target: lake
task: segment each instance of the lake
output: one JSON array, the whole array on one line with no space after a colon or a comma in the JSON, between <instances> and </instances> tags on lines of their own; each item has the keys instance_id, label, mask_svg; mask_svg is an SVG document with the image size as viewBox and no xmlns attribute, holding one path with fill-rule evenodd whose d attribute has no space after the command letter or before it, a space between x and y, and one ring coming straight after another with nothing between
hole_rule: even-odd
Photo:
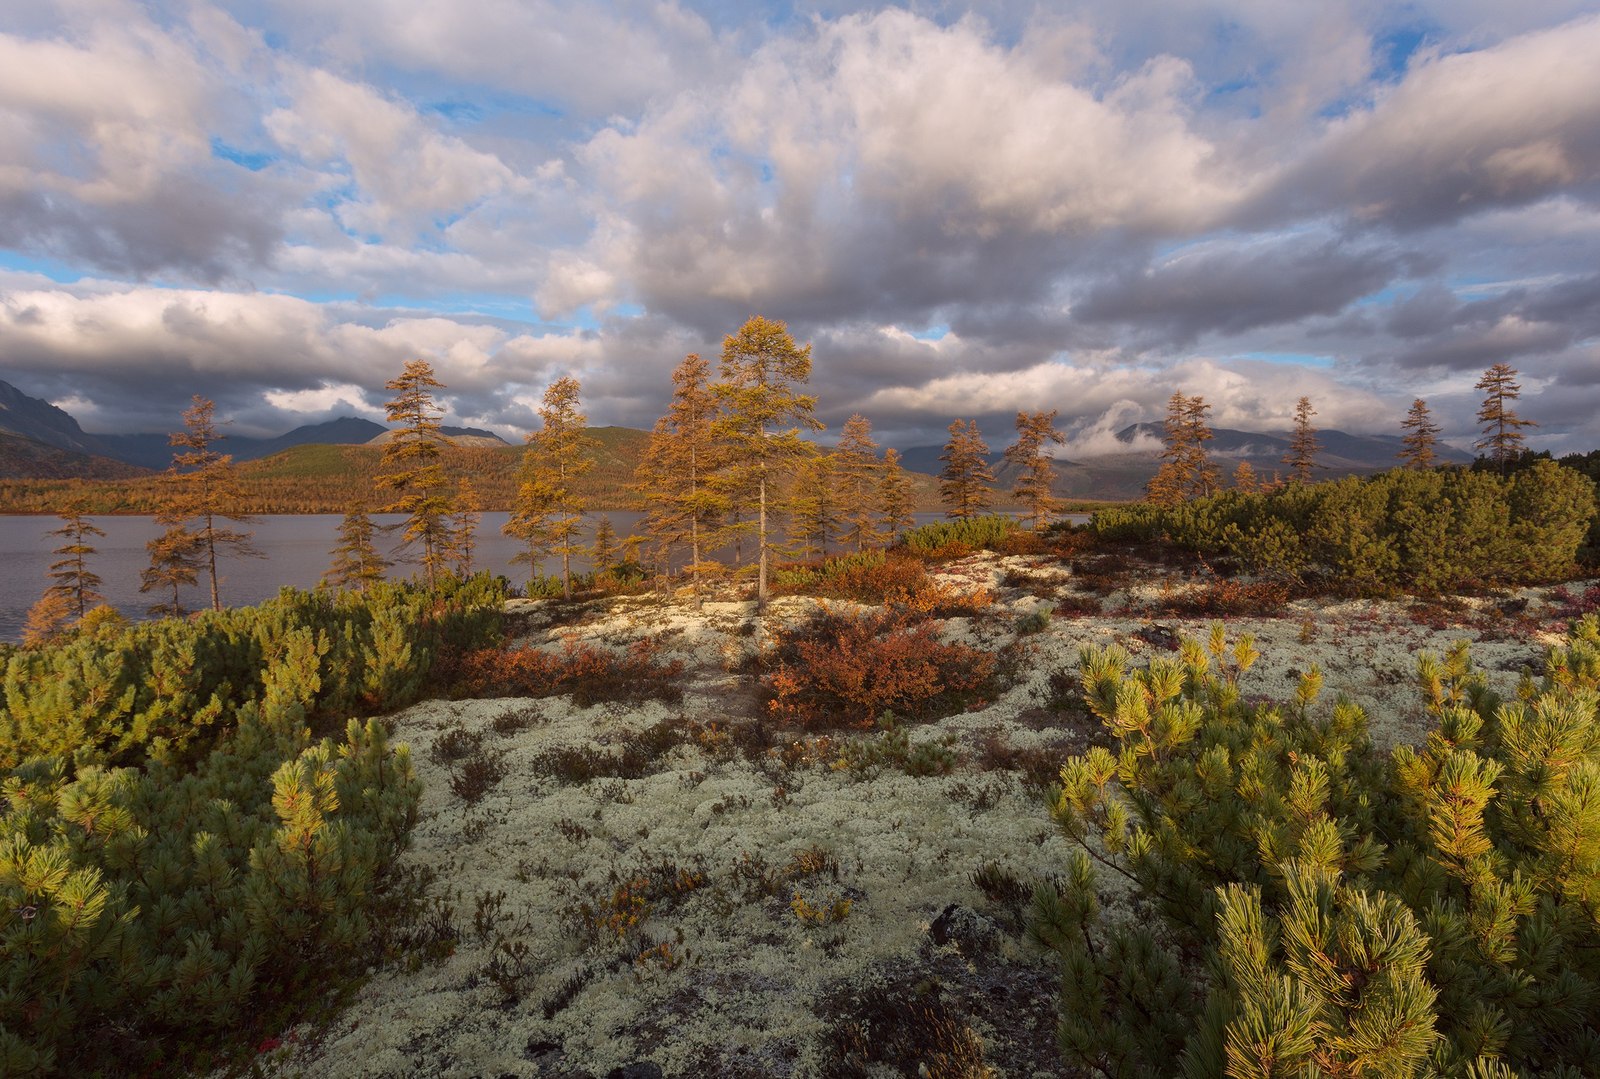
<instances>
[{"instance_id":1,"label":"lake","mask_svg":"<svg viewBox=\"0 0 1600 1079\"><path fill-rule=\"evenodd\" d=\"M231 606L255 604L272 597L284 586L312 589L329 566L341 515L262 515L239 527L250 531L264 558L219 558L221 601ZM0 577L0 640L18 642L29 610L49 584L46 574L54 557L50 552L65 541L46 534L62 524L57 517L0 515L0 563L6 570ZM107 536L92 540L97 553L89 559L89 569L102 578L101 594L129 618L141 618L158 596L139 592L140 573L150 564L145 544L163 531L150 517L109 515L90 518ZM527 568L511 564L521 545L501 534L508 513L484 513L477 533L475 561L478 568L504 575L519 586L527 581ZM607 512L618 535L625 538L643 516L636 511ZM192 610L204 607L209 598L204 577L198 587L188 590L183 603ZM390 570L391 576L405 578L418 570L414 564L401 562ZM373 515L374 523L389 524L404 520L400 515ZM918 525L943 518L939 513L916 514ZM559 561L553 559L542 568L545 573L559 572ZM574 569L588 570L587 560L575 559ZM1069 515L1070 520L1087 520L1083 515ZM380 550L393 555L380 539Z\"/></svg>"}]
</instances>

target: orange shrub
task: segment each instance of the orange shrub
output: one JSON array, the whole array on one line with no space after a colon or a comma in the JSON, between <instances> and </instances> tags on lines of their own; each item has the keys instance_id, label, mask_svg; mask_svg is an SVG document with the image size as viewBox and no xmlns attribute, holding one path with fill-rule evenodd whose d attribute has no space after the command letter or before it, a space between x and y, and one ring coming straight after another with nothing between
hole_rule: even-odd
<instances>
[{"instance_id":1,"label":"orange shrub","mask_svg":"<svg viewBox=\"0 0 1600 1079\"><path fill-rule=\"evenodd\" d=\"M624 656L588 645L568 641L558 653L527 647L508 649L481 649L456 655L447 663L448 681L457 697L543 697L570 693L580 707L603 702L657 699L674 702L682 698L679 680L684 667L681 662L658 663L656 643L642 639L631 644Z\"/></svg>"},{"instance_id":2,"label":"orange shrub","mask_svg":"<svg viewBox=\"0 0 1600 1079\"><path fill-rule=\"evenodd\" d=\"M851 726L869 729L884 711L912 718L929 718L971 702L991 688L998 667L995 655L963 645L942 643L931 625L912 625L906 613L889 611L852 618L824 610L803 625L779 632L776 648L777 669L769 680L769 707L773 714L811 728Z\"/></svg>"},{"instance_id":3,"label":"orange shrub","mask_svg":"<svg viewBox=\"0 0 1600 1079\"><path fill-rule=\"evenodd\" d=\"M1239 616L1269 616L1281 614L1290 597L1288 587L1272 580L1250 583L1225 579L1189 592L1165 597L1155 605L1159 613L1174 616L1204 617Z\"/></svg>"}]
</instances>

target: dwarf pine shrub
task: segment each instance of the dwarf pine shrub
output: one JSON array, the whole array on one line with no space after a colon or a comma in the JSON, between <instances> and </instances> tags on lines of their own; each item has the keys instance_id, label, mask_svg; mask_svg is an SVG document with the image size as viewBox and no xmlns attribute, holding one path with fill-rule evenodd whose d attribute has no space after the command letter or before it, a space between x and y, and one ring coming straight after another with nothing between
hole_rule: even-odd
<instances>
[{"instance_id":1,"label":"dwarf pine shrub","mask_svg":"<svg viewBox=\"0 0 1600 1079\"><path fill-rule=\"evenodd\" d=\"M1557 580L1571 572L1596 510L1594 483L1579 472L1544 460L1504 478L1488 472L1401 469L1370 477L1290 486L1265 493L1228 492L1172 506L1140 504L1098 511L1091 524L1101 538L1146 541L1164 539L1199 552L1231 556L1251 572L1292 580L1315 575L1354 592L1379 593L1402 589L1429 592L1488 584L1518 584Z\"/></svg>"},{"instance_id":2,"label":"dwarf pine shrub","mask_svg":"<svg viewBox=\"0 0 1600 1079\"><path fill-rule=\"evenodd\" d=\"M420 792L406 747L391 747L381 722L350 719L339 737L312 741L311 723L331 728L330 708L393 707L419 688L436 651L485 643L496 632L500 592L487 578L430 591L386 585L361 594L287 592L259 608L207 613L192 621L110 627L47 647L12 651L7 658L1 750L6 754L0 810L0 1075L147 1071L170 1059L172 1043L215 1044L276 1002L288 999L358 958L371 935L367 912L382 874L409 838ZM409 625L408 648L387 651L379 631L386 622Z\"/></svg>"},{"instance_id":3,"label":"dwarf pine shrub","mask_svg":"<svg viewBox=\"0 0 1600 1079\"><path fill-rule=\"evenodd\" d=\"M1551 651L1542 683L1526 677L1514 700L1501 700L1472 668L1465 648L1420 663L1423 702L1436 723L1422 745L1375 753L1362 711L1346 701L1320 706L1318 673L1305 674L1293 701L1245 699L1239 683L1256 656L1247 639L1229 647L1219 624L1207 645L1185 639L1180 656L1133 669L1121 648L1087 648L1079 660L1083 698L1112 741L1067 760L1052 813L1079 851L1059 885L1036 891L1032 930L1062 961L1059 1043L1068 1060L1104 1076L1576 1076L1600 1074L1600 661L1600 620L1590 617L1575 625L1566 644ZM1099 910L1091 861L1133 882L1138 919L1108 917Z\"/></svg>"},{"instance_id":4,"label":"dwarf pine shrub","mask_svg":"<svg viewBox=\"0 0 1600 1079\"><path fill-rule=\"evenodd\" d=\"M939 560L960 557L985 548L995 549L1020 529L1020 525L1014 518L999 514L962 518L935 522L909 530L900 539L900 546L915 556L927 560Z\"/></svg>"}]
</instances>

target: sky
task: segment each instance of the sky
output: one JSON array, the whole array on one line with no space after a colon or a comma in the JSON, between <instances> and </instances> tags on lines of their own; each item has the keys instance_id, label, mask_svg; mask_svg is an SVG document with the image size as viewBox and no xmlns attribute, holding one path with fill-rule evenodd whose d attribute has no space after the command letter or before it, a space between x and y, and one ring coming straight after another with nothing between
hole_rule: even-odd
<instances>
[{"instance_id":1,"label":"sky","mask_svg":"<svg viewBox=\"0 0 1600 1079\"><path fill-rule=\"evenodd\" d=\"M0 5L0 378L68 410L91 432L173 431L193 393L211 397L236 434L267 435L346 414L383 420L384 384L418 355L434 364L449 421L523 438L550 381L575 376L591 423L649 428L665 408L672 368L690 351L713 357L751 314L783 320L814 358L810 387L831 437L852 412L867 416L879 440L904 447L942 442L951 419L976 418L996 449L1008 441L1017 410L1057 409L1069 456L1105 451L1125 424L1160 419L1173 392L1205 396L1214 426L1284 431L1304 394L1320 427L1395 435L1414 398L1424 398L1453 445L1472 446L1482 371L1500 361L1519 369L1530 445L1558 453L1600 448L1600 3L1548 1L1200 0L890 5L669 0L258 0L242 2L41 1Z\"/></svg>"}]
</instances>

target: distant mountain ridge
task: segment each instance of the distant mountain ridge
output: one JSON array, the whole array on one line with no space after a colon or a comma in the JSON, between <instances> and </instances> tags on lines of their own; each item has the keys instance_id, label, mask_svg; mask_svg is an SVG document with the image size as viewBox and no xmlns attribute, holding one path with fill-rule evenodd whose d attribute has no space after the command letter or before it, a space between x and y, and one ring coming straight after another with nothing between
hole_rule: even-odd
<instances>
[{"instance_id":1,"label":"distant mountain ridge","mask_svg":"<svg viewBox=\"0 0 1600 1079\"><path fill-rule=\"evenodd\" d=\"M5 381L0 381L0 433L12 434L65 452L107 459L142 469L164 470L171 465L173 451L168 433L87 434L70 414L48 402L28 396ZM388 439L393 434L388 427L367 419L349 416L297 428L269 439L227 435L218 447L239 462L254 461L295 446L316 444L361 445ZM485 446L509 444L493 432L473 428L443 427L444 435L462 444ZM0 475L23 475L11 470L12 458L24 459L31 456L9 453L0 456ZM104 466L84 463L84 477L109 478ZM66 459L58 459L55 467L66 467Z\"/></svg>"}]
</instances>

